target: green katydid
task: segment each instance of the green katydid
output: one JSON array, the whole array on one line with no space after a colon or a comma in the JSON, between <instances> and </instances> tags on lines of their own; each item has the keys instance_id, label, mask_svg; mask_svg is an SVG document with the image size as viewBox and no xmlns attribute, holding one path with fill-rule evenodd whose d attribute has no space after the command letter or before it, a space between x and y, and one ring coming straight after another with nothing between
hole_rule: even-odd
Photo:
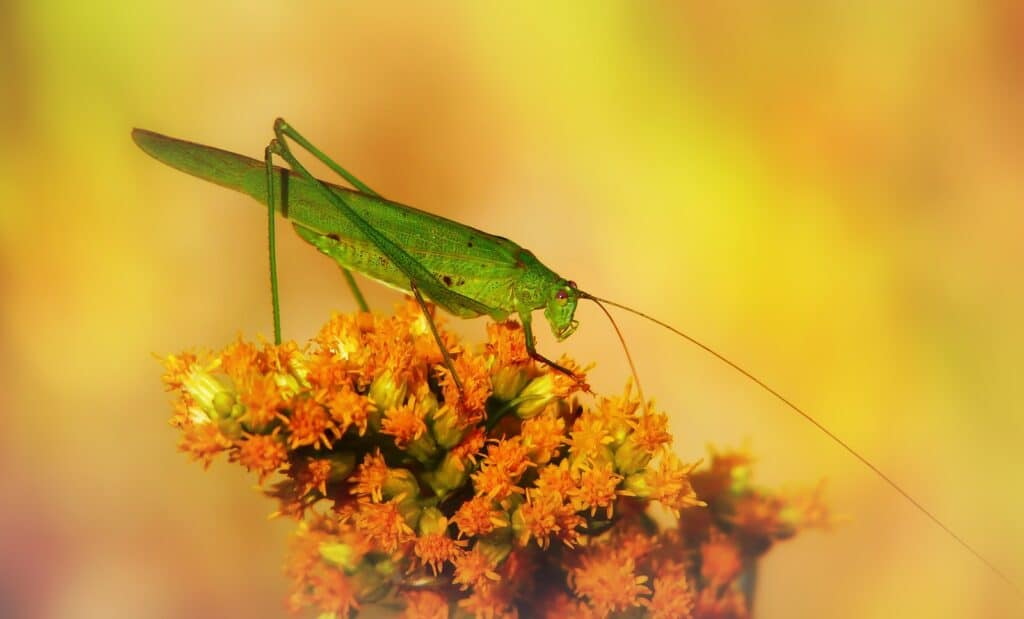
<instances>
[{"instance_id":1,"label":"green katydid","mask_svg":"<svg viewBox=\"0 0 1024 619\"><path fill-rule=\"evenodd\" d=\"M426 305L426 299L456 316L466 318L485 316L501 322L516 313L524 330L528 352L537 361L572 376L568 370L540 354L534 346L531 313L541 308L557 340L564 340L577 330L575 313L579 299L594 301L610 320L621 341L642 401L646 404L625 340L604 304L624 309L667 329L721 360L782 402L851 454L1024 598L1018 585L864 456L775 389L713 348L664 322L622 304L589 294L541 263L532 252L507 239L417 209L386 200L314 146L280 118L274 124L275 137L265 150L264 161L139 129L132 131L133 139L145 152L173 168L249 195L267 205L271 281L275 342L281 341L275 250L275 212L290 220L299 236L338 263L361 309L367 305L350 271L357 271L370 278L413 295L422 309L454 381L463 388ZM318 180L299 162L287 144L293 141L352 185L353 190ZM273 166L274 154L288 162L290 169Z\"/></svg>"}]
</instances>

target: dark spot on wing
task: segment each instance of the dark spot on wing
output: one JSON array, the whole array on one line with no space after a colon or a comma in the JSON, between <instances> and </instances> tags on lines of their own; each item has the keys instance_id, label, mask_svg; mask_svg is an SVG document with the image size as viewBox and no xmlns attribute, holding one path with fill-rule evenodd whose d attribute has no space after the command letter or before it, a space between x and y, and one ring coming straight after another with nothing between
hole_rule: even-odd
<instances>
[{"instance_id":1,"label":"dark spot on wing","mask_svg":"<svg viewBox=\"0 0 1024 619\"><path fill-rule=\"evenodd\" d=\"M442 278L446 286L451 287L453 283L452 277L448 275L444 275Z\"/></svg>"},{"instance_id":2,"label":"dark spot on wing","mask_svg":"<svg viewBox=\"0 0 1024 619\"><path fill-rule=\"evenodd\" d=\"M522 269L525 268L525 263L522 258L523 254L526 251L521 249L517 253L515 257L516 268Z\"/></svg>"},{"instance_id":3,"label":"dark spot on wing","mask_svg":"<svg viewBox=\"0 0 1024 619\"><path fill-rule=\"evenodd\" d=\"M327 237L328 238L337 242L338 242L342 241L339 235L335 233L330 233L326 235Z\"/></svg>"},{"instance_id":4,"label":"dark spot on wing","mask_svg":"<svg viewBox=\"0 0 1024 619\"><path fill-rule=\"evenodd\" d=\"M466 282L467 281L463 278L459 278L455 285L457 286L461 286L465 284Z\"/></svg>"},{"instance_id":5,"label":"dark spot on wing","mask_svg":"<svg viewBox=\"0 0 1024 619\"><path fill-rule=\"evenodd\" d=\"M474 244L471 238L466 245L470 248L474 247Z\"/></svg>"}]
</instances>

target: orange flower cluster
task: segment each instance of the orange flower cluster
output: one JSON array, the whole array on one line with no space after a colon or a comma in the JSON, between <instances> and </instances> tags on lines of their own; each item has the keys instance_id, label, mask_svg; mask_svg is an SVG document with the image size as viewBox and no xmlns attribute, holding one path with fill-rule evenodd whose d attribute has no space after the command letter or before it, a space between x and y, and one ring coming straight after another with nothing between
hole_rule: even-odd
<instances>
[{"instance_id":1,"label":"orange flower cluster","mask_svg":"<svg viewBox=\"0 0 1024 619\"><path fill-rule=\"evenodd\" d=\"M292 584L289 607L334 619L352 616L369 605L398 609L408 619L471 617L604 617L723 618L748 616L756 561L771 545L803 528L828 524L828 514L817 492L790 498L768 493L750 485L750 458L741 452L713 454L707 467L684 463L672 452L667 415L644 409L628 387L621 396L590 401L581 382L534 363L527 354L522 328L514 322L488 325L488 343L477 351L464 348L450 332L440 331L463 387L462 392L445 366L425 317L411 302L392 316L335 315L308 346L254 344L239 340L217 354L183 354L166 358L165 384L178 394L171 423L181 430L181 450L207 466L221 454L258 475L263 490L279 504L276 513L299 520L286 570ZM583 375L569 358L558 362Z\"/></svg>"}]
</instances>

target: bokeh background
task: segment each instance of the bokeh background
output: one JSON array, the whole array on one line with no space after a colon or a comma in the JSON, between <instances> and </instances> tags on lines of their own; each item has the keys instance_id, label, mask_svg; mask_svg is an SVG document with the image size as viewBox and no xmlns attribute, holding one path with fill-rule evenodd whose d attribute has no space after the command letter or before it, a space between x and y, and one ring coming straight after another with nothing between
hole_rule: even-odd
<instances>
[{"instance_id":1,"label":"bokeh background","mask_svg":"<svg viewBox=\"0 0 1024 619\"><path fill-rule=\"evenodd\" d=\"M1024 581L1024 500L1021 489L1024 395L1024 181L1024 8L1014 0L843 2L461 3L9 1L0 4L0 615L7 617L278 617L284 613L281 567L290 523L265 520L271 506L236 467L216 466L207 474L177 452L155 354L270 332L264 214L253 201L172 171L143 155L129 140L130 127L139 126L259 156L281 114L384 195L514 239L588 290L635 305L694 333L762 375L854 444L1018 582ZM678 451L699 458L707 444L750 445L759 458L756 474L766 484L806 485L827 476L832 505L850 520L829 534L808 534L775 550L765 562L756 603L759 617L1000 617L1022 611L1005 586L838 447L733 372L649 324L622 316L648 394L673 415ZM336 268L283 228L280 255L285 335L309 338L332 311L354 308ZM543 329L541 349L600 362L593 381L601 391L618 392L628 372L613 334L596 308L583 306L578 335L559 345ZM370 283L370 303L386 310L399 297ZM470 338L484 331L478 320L455 325Z\"/></svg>"}]
</instances>

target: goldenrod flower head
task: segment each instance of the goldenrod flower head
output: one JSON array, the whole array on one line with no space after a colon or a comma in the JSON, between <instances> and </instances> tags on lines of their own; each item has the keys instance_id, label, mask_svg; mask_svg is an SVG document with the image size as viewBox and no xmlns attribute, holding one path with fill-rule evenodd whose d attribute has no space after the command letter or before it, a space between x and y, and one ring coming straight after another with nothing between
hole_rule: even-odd
<instances>
[{"instance_id":1,"label":"goldenrod flower head","mask_svg":"<svg viewBox=\"0 0 1024 619\"><path fill-rule=\"evenodd\" d=\"M405 617L693 617L746 616L745 573L775 543L805 528L826 526L831 520L819 491L786 496L763 492L752 483L751 458L744 452L713 452L707 467L685 462L670 451L669 417L634 398L630 383L618 397L590 398L580 366L564 356L557 362L577 373L578 381L534 362L528 355L523 330L515 321L489 325L486 345L469 348L441 326L439 331L464 390L460 391L417 304L409 302L390 317L364 313L334 315L308 345L233 342L219 353L184 353L164 358L164 384L177 395L170 422L181 431L181 450L207 467L221 454L255 474L265 494L277 502L275 513L299 520L286 570L292 586L288 607L340 619L376 603L403 607ZM676 515L665 523L647 515L656 502Z\"/></svg>"}]
</instances>

